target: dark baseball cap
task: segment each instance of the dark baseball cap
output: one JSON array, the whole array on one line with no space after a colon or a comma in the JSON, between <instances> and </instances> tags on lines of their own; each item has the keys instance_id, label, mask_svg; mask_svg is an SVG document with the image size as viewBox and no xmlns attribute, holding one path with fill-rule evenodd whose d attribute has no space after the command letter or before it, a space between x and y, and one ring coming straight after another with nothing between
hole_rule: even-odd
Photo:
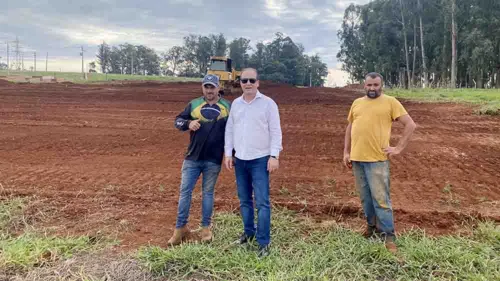
<instances>
[{"instance_id":1,"label":"dark baseball cap","mask_svg":"<svg viewBox=\"0 0 500 281\"><path fill-rule=\"evenodd\" d=\"M215 87L219 87L219 77L215 75L211 74L207 74L203 79L202 84L203 85L209 84L214 86Z\"/></svg>"}]
</instances>

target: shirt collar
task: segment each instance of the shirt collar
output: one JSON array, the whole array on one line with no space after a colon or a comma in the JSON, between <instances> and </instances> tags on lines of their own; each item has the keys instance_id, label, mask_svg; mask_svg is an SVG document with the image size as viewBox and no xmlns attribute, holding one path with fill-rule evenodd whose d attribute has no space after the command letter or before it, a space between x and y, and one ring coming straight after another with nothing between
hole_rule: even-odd
<instances>
[{"instance_id":1,"label":"shirt collar","mask_svg":"<svg viewBox=\"0 0 500 281\"><path fill-rule=\"evenodd\" d=\"M256 99L264 97L263 96L263 95L258 89L255 97L252 101L248 102L246 102L244 98L244 93L241 97L242 102L245 103L249 104L250 103L254 102Z\"/></svg>"}]
</instances>

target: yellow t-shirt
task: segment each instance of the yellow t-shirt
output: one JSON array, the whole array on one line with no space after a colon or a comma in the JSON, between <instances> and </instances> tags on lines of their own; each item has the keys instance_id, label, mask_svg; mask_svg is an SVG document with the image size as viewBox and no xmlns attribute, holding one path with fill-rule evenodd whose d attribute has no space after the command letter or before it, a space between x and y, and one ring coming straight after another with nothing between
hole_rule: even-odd
<instances>
[{"instance_id":1,"label":"yellow t-shirt","mask_svg":"<svg viewBox=\"0 0 500 281\"><path fill-rule=\"evenodd\" d=\"M352 124L351 137L351 148L350 157L352 161L369 162L386 161L387 157L383 151L383 149L389 146L389 143L393 121L402 116L407 114L406 110L398 100L390 96L383 95L375 99L371 99L366 96L355 100L352 105L349 113L348 120Z\"/></svg>"}]
</instances>

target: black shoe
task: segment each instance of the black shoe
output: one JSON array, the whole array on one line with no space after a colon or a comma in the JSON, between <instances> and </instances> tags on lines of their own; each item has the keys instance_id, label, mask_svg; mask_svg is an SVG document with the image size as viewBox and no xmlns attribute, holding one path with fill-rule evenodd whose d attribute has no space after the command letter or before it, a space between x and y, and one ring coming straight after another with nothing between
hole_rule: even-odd
<instances>
[{"instance_id":1,"label":"black shoe","mask_svg":"<svg viewBox=\"0 0 500 281\"><path fill-rule=\"evenodd\" d=\"M269 256L270 252L270 246L268 245L259 245L258 253L258 257L260 258L264 257Z\"/></svg>"},{"instance_id":2,"label":"black shoe","mask_svg":"<svg viewBox=\"0 0 500 281\"><path fill-rule=\"evenodd\" d=\"M242 233L239 239L239 244L245 244L254 240L255 239L255 235L249 236L248 236L244 233Z\"/></svg>"}]
</instances>

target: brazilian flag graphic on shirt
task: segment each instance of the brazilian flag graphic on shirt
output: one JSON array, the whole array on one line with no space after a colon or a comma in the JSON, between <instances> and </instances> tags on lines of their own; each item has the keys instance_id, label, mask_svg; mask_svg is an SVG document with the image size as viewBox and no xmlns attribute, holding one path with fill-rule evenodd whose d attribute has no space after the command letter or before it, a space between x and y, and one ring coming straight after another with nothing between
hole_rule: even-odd
<instances>
[{"instance_id":1,"label":"brazilian flag graphic on shirt","mask_svg":"<svg viewBox=\"0 0 500 281\"><path fill-rule=\"evenodd\" d=\"M208 104L203 97L201 97L191 102L191 115L193 119L197 119L203 123L210 122L214 122L223 118L227 118L229 114L229 110L230 106L227 101L220 99L216 104L212 105Z\"/></svg>"}]
</instances>

